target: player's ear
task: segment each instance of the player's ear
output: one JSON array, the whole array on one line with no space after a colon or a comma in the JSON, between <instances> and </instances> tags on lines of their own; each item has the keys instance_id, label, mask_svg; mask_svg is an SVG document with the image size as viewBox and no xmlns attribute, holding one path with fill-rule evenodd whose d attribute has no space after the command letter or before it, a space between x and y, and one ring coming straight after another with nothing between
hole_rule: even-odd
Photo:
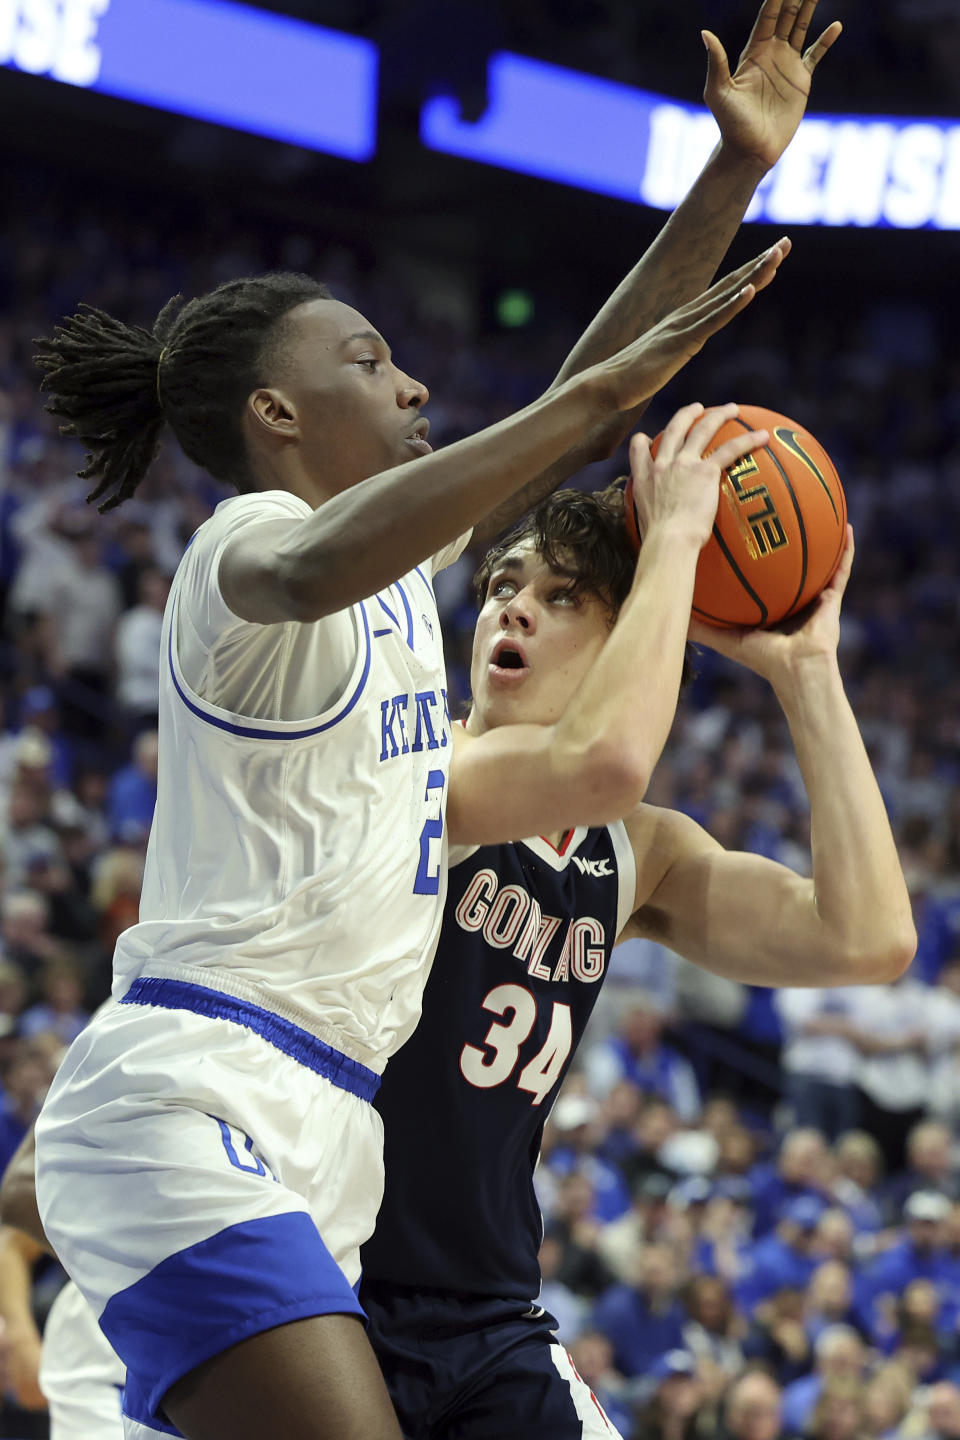
<instances>
[{"instance_id":1,"label":"player's ear","mask_svg":"<svg viewBox=\"0 0 960 1440\"><path fill-rule=\"evenodd\" d=\"M251 393L247 403L248 418L261 433L271 434L278 438L294 438L299 436L299 423L295 404L284 390L262 387Z\"/></svg>"}]
</instances>

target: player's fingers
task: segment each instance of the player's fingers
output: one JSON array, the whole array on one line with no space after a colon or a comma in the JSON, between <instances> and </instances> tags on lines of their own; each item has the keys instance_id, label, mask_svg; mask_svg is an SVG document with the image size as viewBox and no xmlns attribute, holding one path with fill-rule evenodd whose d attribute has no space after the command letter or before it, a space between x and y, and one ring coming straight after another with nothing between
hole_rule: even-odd
<instances>
[{"instance_id":1,"label":"player's fingers","mask_svg":"<svg viewBox=\"0 0 960 1440\"><path fill-rule=\"evenodd\" d=\"M790 37L795 25L801 5L799 0L785 0L781 7L775 26L775 34L776 38L789 41Z\"/></svg>"},{"instance_id":2,"label":"player's fingers","mask_svg":"<svg viewBox=\"0 0 960 1440\"><path fill-rule=\"evenodd\" d=\"M839 37L842 32L842 22L834 21L821 35L817 41L806 51L803 58L805 66L810 73L814 71L819 62Z\"/></svg>"},{"instance_id":3,"label":"player's fingers","mask_svg":"<svg viewBox=\"0 0 960 1440\"><path fill-rule=\"evenodd\" d=\"M806 36L819 0L802 0L790 37L790 41L794 48L802 53Z\"/></svg>"},{"instance_id":4,"label":"player's fingers","mask_svg":"<svg viewBox=\"0 0 960 1440\"><path fill-rule=\"evenodd\" d=\"M690 427L704 412L704 406L699 402L694 402L679 409L665 427L658 451L658 458L668 462L673 461L682 447Z\"/></svg>"},{"instance_id":5,"label":"player's fingers","mask_svg":"<svg viewBox=\"0 0 960 1440\"><path fill-rule=\"evenodd\" d=\"M722 427L728 421L735 418L739 411L739 406L733 402L725 405L710 407L688 430L683 447L685 453L699 459Z\"/></svg>"},{"instance_id":6,"label":"player's fingers","mask_svg":"<svg viewBox=\"0 0 960 1440\"><path fill-rule=\"evenodd\" d=\"M707 73L704 94L705 98L713 95L728 83L730 76L729 62L723 45L715 34L708 30L702 30L701 35L707 54Z\"/></svg>"},{"instance_id":7,"label":"player's fingers","mask_svg":"<svg viewBox=\"0 0 960 1440\"><path fill-rule=\"evenodd\" d=\"M708 625L692 616L686 636L690 642L709 648L729 658L734 658L742 635L746 633L742 630Z\"/></svg>"},{"instance_id":8,"label":"player's fingers","mask_svg":"<svg viewBox=\"0 0 960 1440\"><path fill-rule=\"evenodd\" d=\"M747 431L724 442L709 456L720 465L721 469L725 469L747 454L767 444L770 438L769 430L762 429Z\"/></svg>"},{"instance_id":9,"label":"player's fingers","mask_svg":"<svg viewBox=\"0 0 960 1440\"><path fill-rule=\"evenodd\" d=\"M789 237L784 236L765 255L756 262L754 272L750 277L757 290L763 289L772 282L780 266L792 250L792 242Z\"/></svg>"},{"instance_id":10,"label":"player's fingers","mask_svg":"<svg viewBox=\"0 0 960 1440\"><path fill-rule=\"evenodd\" d=\"M647 473L651 464L650 453L651 440L644 432L637 432L630 439L628 449L631 474L635 480Z\"/></svg>"},{"instance_id":11,"label":"player's fingers","mask_svg":"<svg viewBox=\"0 0 960 1440\"><path fill-rule=\"evenodd\" d=\"M842 597L850 576L855 550L853 528L848 522L846 529L846 538L844 548L836 570L828 585L825 589Z\"/></svg>"},{"instance_id":12,"label":"player's fingers","mask_svg":"<svg viewBox=\"0 0 960 1440\"><path fill-rule=\"evenodd\" d=\"M751 302L757 292L757 287L753 284L747 284L738 291L724 299L719 299L709 308L697 318L688 323L684 328L690 355L697 353L711 336L724 326Z\"/></svg>"},{"instance_id":13,"label":"player's fingers","mask_svg":"<svg viewBox=\"0 0 960 1440\"><path fill-rule=\"evenodd\" d=\"M781 7L781 0L764 0L748 39L741 59L748 54L755 43L765 41L773 37L775 33Z\"/></svg>"},{"instance_id":14,"label":"player's fingers","mask_svg":"<svg viewBox=\"0 0 960 1440\"><path fill-rule=\"evenodd\" d=\"M705 315L712 312L718 303L725 304L734 296L740 294L747 283L761 289L770 282L792 246L788 237L783 238L717 282L701 295L675 312L674 319L697 322Z\"/></svg>"}]
</instances>

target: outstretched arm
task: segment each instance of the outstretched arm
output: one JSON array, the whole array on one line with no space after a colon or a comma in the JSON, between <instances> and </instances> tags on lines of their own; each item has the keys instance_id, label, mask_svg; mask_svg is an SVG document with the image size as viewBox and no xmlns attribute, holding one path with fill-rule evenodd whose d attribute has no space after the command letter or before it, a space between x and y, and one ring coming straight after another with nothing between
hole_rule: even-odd
<instances>
[{"instance_id":1,"label":"outstretched arm","mask_svg":"<svg viewBox=\"0 0 960 1440\"><path fill-rule=\"evenodd\" d=\"M733 979L761 985L840 985L892 981L906 969L917 947L910 902L885 808L841 680L836 656L840 603L853 559L852 530L840 567L803 626L794 631L720 631L693 624L690 635L769 679L786 714L811 806L813 875L811 880L763 857L726 851L686 816L645 807L627 822L639 864L638 907L627 932L656 938L703 967Z\"/></svg>"},{"instance_id":2,"label":"outstretched arm","mask_svg":"<svg viewBox=\"0 0 960 1440\"><path fill-rule=\"evenodd\" d=\"M758 186L788 146L804 114L814 69L841 32L839 21L832 23L812 46L805 43L818 0L765 0L736 68L732 74L722 44L710 31L702 32L709 59L705 99L718 123L721 139L694 185L646 252L599 311L566 359L554 383L559 384L611 355L705 288L721 263ZM611 454L635 426L646 404L590 430L567 457L542 473L489 514L476 529L476 538L486 540L501 532L579 468Z\"/></svg>"},{"instance_id":3,"label":"outstretched arm","mask_svg":"<svg viewBox=\"0 0 960 1440\"><path fill-rule=\"evenodd\" d=\"M509 418L447 448L384 471L327 500L303 521L272 520L246 527L223 551L218 575L223 597L234 613L252 623L313 622L372 595L471 528L498 498L502 500L547 466L557 461L595 421L635 407L642 399L656 392L773 278L784 255L775 245L601 364L593 366Z\"/></svg>"}]
</instances>

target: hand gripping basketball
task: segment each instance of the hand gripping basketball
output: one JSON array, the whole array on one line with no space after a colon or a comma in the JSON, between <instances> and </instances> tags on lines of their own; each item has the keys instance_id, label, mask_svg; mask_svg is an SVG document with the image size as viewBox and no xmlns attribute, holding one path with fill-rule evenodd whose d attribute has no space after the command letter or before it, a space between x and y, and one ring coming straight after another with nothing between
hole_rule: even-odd
<instances>
[{"instance_id":1,"label":"hand gripping basketball","mask_svg":"<svg viewBox=\"0 0 960 1440\"><path fill-rule=\"evenodd\" d=\"M777 412L742 404L735 415L718 428L706 452L712 453L734 436L763 428L770 433L767 442L724 468L711 536L700 553L692 609L695 618L717 627L771 627L802 610L823 590L837 570L847 539L847 509L841 482L827 452L805 428ZM625 497L625 517L630 538L638 548L642 529L630 482ZM668 427L649 447L652 456L667 439Z\"/></svg>"}]
</instances>

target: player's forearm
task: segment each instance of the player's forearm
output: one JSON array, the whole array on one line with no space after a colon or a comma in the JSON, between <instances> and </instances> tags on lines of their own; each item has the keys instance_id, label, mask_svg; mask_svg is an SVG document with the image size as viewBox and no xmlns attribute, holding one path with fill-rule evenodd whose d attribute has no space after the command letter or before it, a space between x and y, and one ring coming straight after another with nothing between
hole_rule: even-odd
<instances>
[{"instance_id":1,"label":"player's forearm","mask_svg":"<svg viewBox=\"0 0 960 1440\"><path fill-rule=\"evenodd\" d=\"M31 1306L32 1266L43 1252L27 1236L5 1225L0 1231L0 1317L6 1330L12 1336L27 1335L39 1337Z\"/></svg>"},{"instance_id":2,"label":"player's forearm","mask_svg":"<svg viewBox=\"0 0 960 1440\"><path fill-rule=\"evenodd\" d=\"M634 583L607 642L555 727L555 745L575 758L588 753L601 768L608 766L615 788L606 787L607 819L620 818L640 803L673 724L681 680L696 566L700 551L699 541L683 525L667 524L649 532L642 547Z\"/></svg>"},{"instance_id":3,"label":"player's forearm","mask_svg":"<svg viewBox=\"0 0 960 1440\"><path fill-rule=\"evenodd\" d=\"M557 461L495 507L474 527L473 540L487 546L510 528L538 504L586 466L611 457L633 430L647 406L645 402L634 409L616 413L588 431Z\"/></svg>"},{"instance_id":4,"label":"player's forearm","mask_svg":"<svg viewBox=\"0 0 960 1440\"><path fill-rule=\"evenodd\" d=\"M602 383L592 375L553 390L516 414L445 449L381 473L330 499L292 533L282 552L288 593L299 618L312 620L373 594L475 525L488 512L571 449L591 424L603 419L608 406Z\"/></svg>"},{"instance_id":5,"label":"player's forearm","mask_svg":"<svg viewBox=\"0 0 960 1440\"><path fill-rule=\"evenodd\" d=\"M890 981L903 972L915 952L916 940L909 897L886 810L855 719L844 692L835 656L804 661L801 674L783 677L775 687L788 721L811 806L813 877L816 911L827 952L834 958L833 971L820 982L855 983L859 981Z\"/></svg>"}]
</instances>

